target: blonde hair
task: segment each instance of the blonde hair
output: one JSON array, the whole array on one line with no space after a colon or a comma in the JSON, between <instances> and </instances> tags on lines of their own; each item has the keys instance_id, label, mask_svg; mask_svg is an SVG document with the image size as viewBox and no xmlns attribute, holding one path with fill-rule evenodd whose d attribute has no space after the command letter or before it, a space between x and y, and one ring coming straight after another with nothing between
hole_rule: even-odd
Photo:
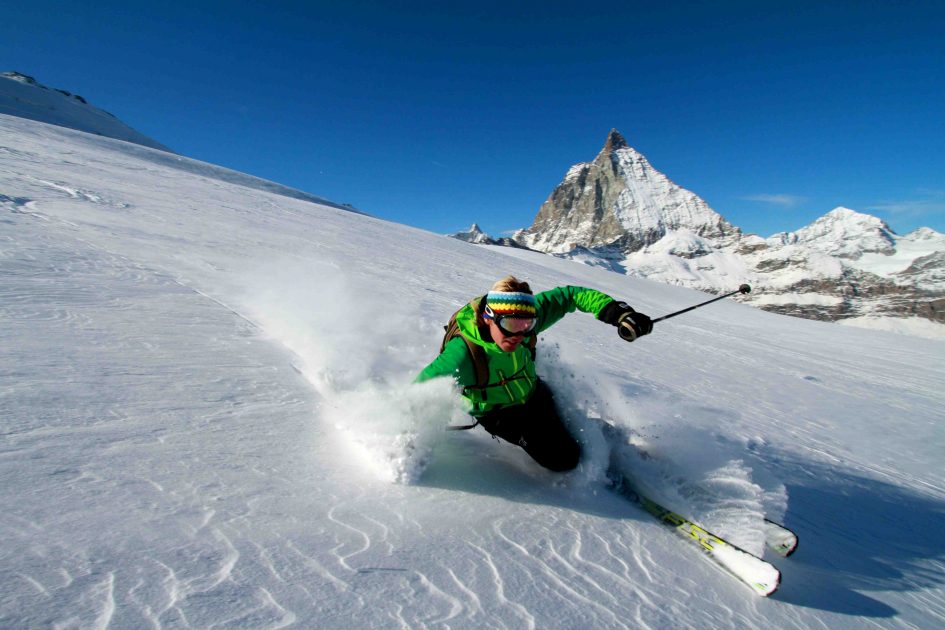
<instances>
[{"instance_id":1,"label":"blonde hair","mask_svg":"<svg viewBox=\"0 0 945 630\"><path fill-rule=\"evenodd\" d=\"M520 281L512 275L509 275L496 282L491 288L490 291L508 292L515 292L532 294L533 293L528 283Z\"/></svg>"}]
</instances>

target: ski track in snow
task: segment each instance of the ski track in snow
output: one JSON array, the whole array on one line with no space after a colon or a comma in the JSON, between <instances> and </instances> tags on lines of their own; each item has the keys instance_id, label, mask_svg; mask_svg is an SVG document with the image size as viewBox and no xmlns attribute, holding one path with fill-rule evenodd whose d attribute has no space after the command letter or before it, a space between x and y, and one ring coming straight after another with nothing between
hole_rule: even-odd
<instances>
[{"instance_id":1,"label":"ski track in snow","mask_svg":"<svg viewBox=\"0 0 945 630\"><path fill-rule=\"evenodd\" d=\"M543 336L540 366L586 449L582 469L565 476L550 474L479 430L446 434L441 426L464 419L447 381L411 386L409 381L436 351L446 316L507 271L519 274L539 289L567 283L599 287L655 316L700 300L700 294L623 277L534 253L476 247L364 216L240 186L235 178L215 178L211 166L97 137L0 115L0 525L0 627L332 627L475 628L936 627L945 623L945 548L938 535L945 497L941 464L945 345L792 319L723 302L660 325L652 336L629 346L586 315L573 314ZM751 550L761 552L761 516L782 518L802 536L798 555L778 562L786 581L774 599L759 600L640 510L604 488L604 475L613 458L659 500Z\"/></svg>"}]
</instances>

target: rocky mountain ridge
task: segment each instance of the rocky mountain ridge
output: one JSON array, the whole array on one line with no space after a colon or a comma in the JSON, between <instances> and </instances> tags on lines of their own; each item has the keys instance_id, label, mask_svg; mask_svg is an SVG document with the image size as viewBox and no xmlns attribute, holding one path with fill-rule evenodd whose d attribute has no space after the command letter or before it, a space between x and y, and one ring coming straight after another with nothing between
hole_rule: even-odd
<instances>
[{"instance_id":1,"label":"rocky mountain ridge","mask_svg":"<svg viewBox=\"0 0 945 630\"><path fill-rule=\"evenodd\" d=\"M644 156L628 145L626 141L616 130L612 130L601 152L593 162L574 165L540 208L532 226L515 234L514 239L533 249L550 253L567 253L577 246L590 248L615 247L627 251L634 251L660 241L668 232L685 229L701 237L724 239L737 237L740 232L694 193L678 186L654 168Z\"/></svg>"},{"instance_id":2,"label":"rocky mountain ridge","mask_svg":"<svg viewBox=\"0 0 945 630\"><path fill-rule=\"evenodd\" d=\"M879 218L847 208L837 208L802 229L765 237L743 233L694 193L679 186L657 170L614 129L594 161L573 165L540 208L531 226L514 234L514 240L532 249L620 272L715 293L749 282L755 290L743 300L766 310L808 318L866 325L877 318L921 318L945 325L945 235L925 227L901 237Z\"/></svg>"},{"instance_id":3,"label":"rocky mountain ridge","mask_svg":"<svg viewBox=\"0 0 945 630\"><path fill-rule=\"evenodd\" d=\"M527 247L511 238L505 237L496 239L483 232L477 223L473 223L469 229L450 235L451 237L474 244L489 245L495 245L527 249Z\"/></svg>"}]
</instances>

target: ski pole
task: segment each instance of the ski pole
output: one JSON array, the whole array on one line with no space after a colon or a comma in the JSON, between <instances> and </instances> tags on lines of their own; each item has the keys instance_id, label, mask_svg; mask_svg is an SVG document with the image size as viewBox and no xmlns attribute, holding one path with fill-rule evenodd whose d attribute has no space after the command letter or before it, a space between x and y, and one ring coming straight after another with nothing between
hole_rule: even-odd
<instances>
[{"instance_id":1,"label":"ski pole","mask_svg":"<svg viewBox=\"0 0 945 630\"><path fill-rule=\"evenodd\" d=\"M730 292L707 301L666 315L652 320L653 323L665 320L717 301L739 293L744 294L750 293L751 287L747 284L741 284L738 290Z\"/></svg>"}]
</instances>

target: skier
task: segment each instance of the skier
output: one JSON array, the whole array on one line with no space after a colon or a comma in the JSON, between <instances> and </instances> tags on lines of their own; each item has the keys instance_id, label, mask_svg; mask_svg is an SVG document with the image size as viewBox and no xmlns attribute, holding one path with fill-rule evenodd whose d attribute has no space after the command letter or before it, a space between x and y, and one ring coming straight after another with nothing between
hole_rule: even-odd
<instances>
[{"instance_id":1,"label":"skier","mask_svg":"<svg viewBox=\"0 0 945 630\"><path fill-rule=\"evenodd\" d=\"M418 382L451 375L460 385L471 415L491 434L523 448L537 463L553 471L563 472L576 468L580 457L580 446L566 429L555 406L551 389L537 377L535 366L535 343L539 334L575 310L594 314L599 320L617 327L621 338L631 341L652 331L652 323L649 317L599 291L577 286L563 286L534 295L528 284L510 276L498 281L486 295L474 299L451 318L440 353L416 378Z\"/></svg>"}]
</instances>

